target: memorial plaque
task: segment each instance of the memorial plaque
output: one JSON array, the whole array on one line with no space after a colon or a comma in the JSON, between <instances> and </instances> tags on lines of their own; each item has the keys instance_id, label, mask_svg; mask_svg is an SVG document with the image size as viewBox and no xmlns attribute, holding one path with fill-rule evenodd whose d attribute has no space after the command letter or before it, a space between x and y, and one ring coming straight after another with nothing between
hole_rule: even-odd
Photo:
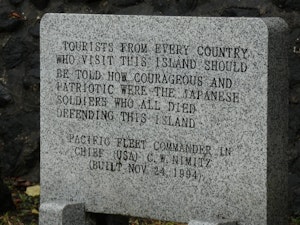
<instances>
[{"instance_id":1,"label":"memorial plaque","mask_svg":"<svg viewBox=\"0 0 300 225\"><path fill-rule=\"evenodd\" d=\"M225 219L238 221L240 225L265 225L286 224L286 210L285 189L287 172L284 150L286 146L287 92L286 60L284 53L282 34L286 28L284 22L277 18L214 18L58 14L48 14L43 17L41 26L41 204L53 201L84 203L86 212L128 215L183 222L194 220L205 221Z\"/></svg>"}]
</instances>

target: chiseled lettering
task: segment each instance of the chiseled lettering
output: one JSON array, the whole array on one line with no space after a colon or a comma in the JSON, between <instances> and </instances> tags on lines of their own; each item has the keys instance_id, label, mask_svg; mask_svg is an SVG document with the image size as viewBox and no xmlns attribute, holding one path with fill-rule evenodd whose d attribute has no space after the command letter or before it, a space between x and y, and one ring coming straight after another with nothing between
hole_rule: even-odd
<instances>
[{"instance_id":1,"label":"chiseled lettering","mask_svg":"<svg viewBox=\"0 0 300 225\"><path fill-rule=\"evenodd\" d=\"M173 155L172 160L172 164L176 165L180 165L192 167L201 168L206 168L210 167L210 164L212 160L210 158L200 157L185 156L179 155Z\"/></svg>"},{"instance_id":2,"label":"chiseled lettering","mask_svg":"<svg viewBox=\"0 0 300 225\"><path fill-rule=\"evenodd\" d=\"M119 173L123 165L119 162L115 162L103 161L90 160L89 165L90 170L101 170L114 172L118 171Z\"/></svg>"},{"instance_id":3,"label":"chiseled lettering","mask_svg":"<svg viewBox=\"0 0 300 225\"><path fill-rule=\"evenodd\" d=\"M94 145L105 146L109 146L110 144L110 138L97 135L78 134L77 134L71 133L67 135L67 141L70 143L84 145Z\"/></svg>"},{"instance_id":4,"label":"chiseled lettering","mask_svg":"<svg viewBox=\"0 0 300 225\"><path fill-rule=\"evenodd\" d=\"M229 47L209 46L204 46L202 45L197 47L197 52L199 56L213 57L222 58L231 58L244 59L248 59L250 55L249 56L248 50L247 48L235 47Z\"/></svg>"},{"instance_id":5,"label":"chiseled lettering","mask_svg":"<svg viewBox=\"0 0 300 225\"><path fill-rule=\"evenodd\" d=\"M145 149L145 146L146 140L142 139L144 140L129 138L116 138L117 143L117 147L130 148Z\"/></svg>"},{"instance_id":6,"label":"chiseled lettering","mask_svg":"<svg viewBox=\"0 0 300 225\"><path fill-rule=\"evenodd\" d=\"M133 163L129 163L131 164L128 164L129 168L129 173L134 173L138 174L140 173L145 174L146 172L147 165L146 164L142 165L137 164Z\"/></svg>"},{"instance_id":7,"label":"chiseled lettering","mask_svg":"<svg viewBox=\"0 0 300 225\"><path fill-rule=\"evenodd\" d=\"M126 150L118 150L114 151L114 158L119 161L130 161L137 162L138 158L138 156L137 152Z\"/></svg>"},{"instance_id":8,"label":"chiseled lettering","mask_svg":"<svg viewBox=\"0 0 300 225\"><path fill-rule=\"evenodd\" d=\"M163 43L165 44L155 44L155 53L158 54L162 53L163 54L171 54L184 55L188 55L188 53L190 46L188 45L170 44L167 44Z\"/></svg>"},{"instance_id":9,"label":"chiseled lettering","mask_svg":"<svg viewBox=\"0 0 300 225\"><path fill-rule=\"evenodd\" d=\"M218 91L206 91L204 95L204 100L209 101L215 101L226 102L239 103L239 94L238 92L234 92Z\"/></svg>"},{"instance_id":10,"label":"chiseled lettering","mask_svg":"<svg viewBox=\"0 0 300 225\"><path fill-rule=\"evenodd\" d=\"M148 52L148 48L146 47L148 47L146 43L120 43L120 50L121 52L132 53L146 53Z\"/></svg>"},{"instance_id":11,"label":"chiseled lettering","mask_svg":"<svg viewBox=\"0 0 300 225\"><path fill-rule=\"evenodd\" d=\"M103 94L113 94L114 92L114 85L110 84L93 83L89 83L85 82L86 83L72 82L62 82L58 81L56 84L56 89L57 91L66 92L80 93Z\"/></svg>"},{"instance_id":12,"label":"chiseled lettering","mask_svg":"<svg viewBox=\"0 0 300 225\"><path fill-rule=\"evenodd\" d=\"M204 69L208 71L219 71L224 72L222 71L233 72L246 72L248 68L247 64L244 62L229 61L217 60L204 60Z\"/></svg>"},{"instance_id":13,"label":"chiseled lettering","mask_svg":"<svg viewBox=\"0 0 300 225\"><path fill-rule=\"evenodd\" d=\"M64 41L62 42L64 51L69 51L74 52L72 51L85 52L91 51L102 52L113 52L113 43L100 42L96 42L78 41Z\"/></svg>"},{"instance_id":14,"label":"chiseled lettering","mask_svg":"<svg viewBox=\"0 0 300 225\"><path fill-rule=\"evenodd\" d=\"M157 115L156 114L155 123L158 124L169 126L178 127L192 128L196 128L195 127L196 124L194 119L189 117L183 117L171 115L167 115L167 116L164 115L160 117Z\"/></svg>"},{"instance_id":15,"label":"chiseled lettering","mask_svg":"<svg viewBox=\"0 0 300 225\"><path fill-rule=\"evenodd\" d=\"M129 123L139 123L141 125L146 123L147 121L147 114L145 113L129 112L122 111L121 113L120 111L120 119L122 122Z\"/></svg>"},{"instance_id":16,"label":"chiseled lettering","mask_svg":"<svg viewBox=\"0 0 300 225\"><path fill-rule=\"evenodd\" d=\"M57 108L57 115L55 115L59 118L67 118L79 120L83 121L90 120L100 120L109 121L114 120L114 111L100 110L87 110L83 109L67 108Z\"/></svg>"},{"instance_id":17,"label":"chiseled lettering","mask_svg":"<svg viewBox=\"0 0 300 225\"><path fill-rule=\"evenodd\" d=\"M200 155L204 157L211 157L212 155L211 151L212 147L209 145L205 145L190 143L173 142L167 141L154 141L153 144L153 148L155 151L159 151L164 152L164 151L175 152L182 152L196 155Z\"/></svg>"},{"instance_id":18,"label":"chiseled lettering","mask_svg":"<svg viewBox=\"0 0 300 225\"><path fill-rule=\"evenodd\" d=\"M125 95L127 94L128 95L138 95L142 96L144 95L148 95L146 90L146 86L136 85L128 85L123 84L119 85L121 86L121 93Z\"/></svg>"},{"instance_id":19,"label":"chiseled lettering","mask_svg":"<svg viewBox=\"0 0 300 225\"><path fill-rule=\"evenodd\" d=\"M103 155L104 149L92 147L81 146L79 147L74 147L74 152L76 156L89 157L101 158Z\"/></svg>"}]
</instances>

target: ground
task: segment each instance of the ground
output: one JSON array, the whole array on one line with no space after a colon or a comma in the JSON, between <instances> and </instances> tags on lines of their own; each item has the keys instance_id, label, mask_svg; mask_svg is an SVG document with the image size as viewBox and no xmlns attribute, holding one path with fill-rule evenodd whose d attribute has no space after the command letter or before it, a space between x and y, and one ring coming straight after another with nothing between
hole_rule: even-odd
<instances>
[{"instance_id":1,"label":"ground","mask_svg":"<svg viewBox=\"0 0 300 225\"><path fill-rule=\"evenodd\" d=\"M37 191L35 187L39 187L38 184L32 183L21 178L11 178L5 178L4 181L12 192L12 196L16 207L15 211L8 212L0 217L0 225L37 225L38 223L39 194L35 192ZM130 218L130 225L184 225L186 224L171 222L166 222L154 220L137 218ZM291 217L289 225L300 225L300 217Z\"/></svg>"}]
</instances>

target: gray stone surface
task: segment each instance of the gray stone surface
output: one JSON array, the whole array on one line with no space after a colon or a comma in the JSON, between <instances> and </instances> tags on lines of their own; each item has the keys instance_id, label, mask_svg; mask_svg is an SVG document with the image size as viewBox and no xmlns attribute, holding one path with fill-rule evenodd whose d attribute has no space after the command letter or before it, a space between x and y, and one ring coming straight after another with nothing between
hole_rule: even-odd
<instances>
[{"instance_id":1,"label":"gray stone surface","mask_svg":"<svg viewBox=\"0 0 300 225\"><path fill-rule=\"evenodd\" d=\"M42 18L41 28L41 203L55 201L84 202L86 211L146 217L157 219L186 222L193 220L208 221L222 218L238 221L240 225L267 225L286 224L286 184L287 170L285 157L287 118L287 87L286 60L282 33L286 28L285 22L277 18L260 19L256 18L216 18L94 15L48 14Z\"/></svg>"},{"instance_id":2,"label":"gray stone surface","mask_svg":"<svg viewBox=\"0 0 300 225\"><path fill-rule=\"evenodd\" d=\"M194 221L191 221L187 224L190 225L237 225L237 223L233 221L223 220L213 221L209 221L205 222L193 220Z\"/></svg>"},{"instance_id":3,"label":"gray stone surface","mask_svg":"<svg viewBox=\"0 0 300 225\"><path fill-rule=\"evenodd\" d=\"M51 202L43 203L40 205L39 222L40 224L47 225L84 225L85 223L85 213L84 204L77 203L57 202L59 201L55 202Z\"/></svg>"}]
</instances>

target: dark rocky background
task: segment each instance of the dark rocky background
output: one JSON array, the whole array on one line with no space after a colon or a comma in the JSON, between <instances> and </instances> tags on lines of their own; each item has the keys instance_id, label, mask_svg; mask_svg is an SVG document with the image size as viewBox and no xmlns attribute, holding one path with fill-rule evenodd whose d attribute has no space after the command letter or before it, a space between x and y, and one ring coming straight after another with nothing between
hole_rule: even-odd
<instances>
[{"instance_id":1,"label":"dark rocky background","mask_svg":"<svg viewBox=\"0 0 300 225\"><path fill-rule=\"evenodd\" d=\"M40 79L39 68L39 26L40 18L46 13L71 13L126 14L160 15L205 16L244 17L267 17L276 16L285 19L290 29L287 38L288 43L289 73L289 86L290 90L289 97L289 146L287 146L287 156L289 163L289 201L290 215L300 215L300 0L178 0L66 0L62 1L56 0L0 0L0 169L2 176L21 176L34 182L39 182L39 83ZM11 201L5 199L9 194L8 190L3 184L0 177L0 213L11 207Z\"/></svg>"}]
</instances>

